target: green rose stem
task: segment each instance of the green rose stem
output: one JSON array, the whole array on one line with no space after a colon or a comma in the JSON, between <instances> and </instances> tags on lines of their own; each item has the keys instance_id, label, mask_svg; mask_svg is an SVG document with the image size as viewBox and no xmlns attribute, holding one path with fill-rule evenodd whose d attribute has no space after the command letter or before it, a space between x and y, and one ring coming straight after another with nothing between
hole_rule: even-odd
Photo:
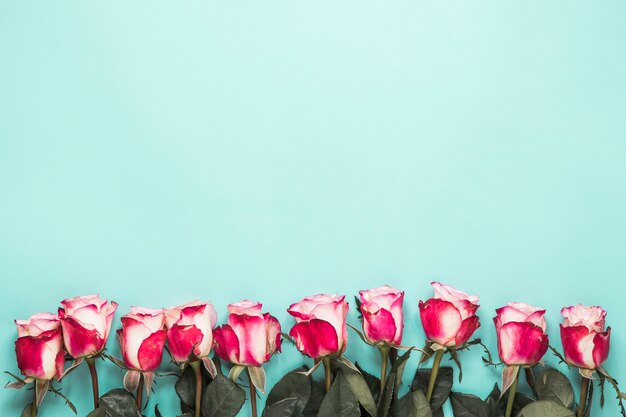
<instances>
[{"instance_id":1,"label":"green rose stem","mask_svg":"<svg viewBox=\"0 0 626 417\"><path fill-rule=\"evenodd\" d=\"M440 364L442 358L444 353L444 348L436 351L434 360L430 376L428 388L426 396L426 400L430 403L432 396Z\"/></svg>"},{"instance_id":2,"label":"green rose stem","mask_svg":"<svg viewBox=\"0 0 626 417\"><path fill-rule=\"evenodd\" d=\"M252 381L250 374L249 368L246 368L250 384L250 390L251 412L251 416L253 417L257 417L257 411L256 394L256 390L255 386Z\"/></svg>"},{"instance_id":3,"label":"green rose stem","mask_svg":"<svg viewBox=\"0 0 626 417\"><path fill-rule=\"evenodd\" d=\"M37 395L37 390L35 387L34 392L34 397L33 401L31 405L30 416L32 417L36 417L38 412L37 405L38 400Z\"/></svg>"},{"instance_id":4,"label":"green rose stem","mask_svg":"<svg viewBox=\"0 0 626 417\"><path fill-rule=\"evenodd\" d=\"M142 397L144 381L143 374L141 374L136 393L136 404L139 411L141 412L142 406Z\"/></svg>"},{"instance_id":5,"label":"green rose stem","mask_svg":"<svg viewBox=\"0 0 626 417\"><path fill-rule=\"evenodd\" d=\"M580 396L580 400L577 411L577 417L583 417L586 408L587 398L589 386L589 378L583 377L582 378Z\"/></svg>"},{"instance_id":6,"label":"green rose stem","mask_svg":"<svg viewBox=\"0 0 626 417\"><path fill-rule=\"evenodd\" d=\"M195 406L195 417L201 417L201 407L202 385L203 380L202 375L202 371L200 365L201 361L193 361L188 364L192 367L194 372L196 380Z\"/></svg>"},{"instance_id":7,"label":"green rose stem","mask_svg":"<svg viewBox=\"0 0 626 417\"><path fill-rule=\"evenodd\" d=\"M513 382L508 391L508 398L506 410L505 417L509 417L511 416L515 398L518 382L519 376L519 372L518 372Z\"/></svg>"},{"instance_id":8,"label":"green rose stem","mask_svg":"<svg viewBox=\"0 0 626 417\"><path fill-rule=\"evenodd\" d=\"M92 388L94 408L96 410L99 406L99 393L98 378L96 369L95 358L91 357L84 358L85 359L89 368L92 384Z\"/></svg>"},{"instance_id":9,"label":"green rose stem","mask_svg":"<svg viewBox=\"0 0 626 417\"><path fill-rule=\"evenodd\" d=\"M331 387L332 378L331 359L328 357L323 357L323 359L322 359L325 372L325 388L326 392L329 392Z\"/></svg>"},{"instance_id":10,"label":"green rose stem","mask_svg":"<svg viewBox=\"0 0 626 417\"><path fill-rule=\"evenodd\" d=\"M380 379L381 387L381 394L384 390L386 382L387 368L387 364L389 355L389 351L390 349L387 345L379 347L379 349L381 356L381 375Z\"/></svg>"}]
</instances>

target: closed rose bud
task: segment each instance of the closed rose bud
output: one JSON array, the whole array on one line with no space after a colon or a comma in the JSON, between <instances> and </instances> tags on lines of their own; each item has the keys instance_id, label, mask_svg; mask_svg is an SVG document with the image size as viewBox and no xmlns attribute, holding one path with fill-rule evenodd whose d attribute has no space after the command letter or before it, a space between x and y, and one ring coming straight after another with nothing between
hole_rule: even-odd
<instances>
[{"instance_id":1,"label":"closed rose bud","mask_svg":"<svg viewBox=\"0 0 626 417\"><path fill-rule=\"evenodd\" d=\"M563 322L560 326L561 339L564 350L565 358L568 364L585 369L593 370L599 367L607 360L610 346L610 327L605 330L605 320L606 312L599 306L588 307L580 305L562 308L561 313L564 318Z\"/></svg>"},{"instance_id":2,"label":"closed rose bud","mask_svg":"<svg viewBox=\"0 0 626 417\"><path fill-rule=\"evenodd\" d=\"M44 380L59 379L63 373L65 352L63 350L63 339L61 325L57 315L46 313L40 313L34 315L27 320L16 320L18 335L15 347L18 366L23 375L34 378Z\"/></svg>"},{"instance_id":3,"label":"closed rose bud","mask_svg":"<svg viewBox=\"0 0 626 417\"><path fill-rule=\"evenodd\" d=\"M171 308L165 311L165 320L167 331L167 339L170 352L174 360L179 363L186 362L192 354L198 358L207 357L211 350L213 342L213 331L218 317L212 304L204 303L198 301L194 301L184 305Z\"/></svg>"},{"instance_id":4,"label":"closed rose bud","mask_svg":"<svg viewBox=\"0 0 626 417\"><path fill-rule=\"evenodd\" d=\"M109 303L106 299L102 299L95 295L89 295L67 299L60 303L64 306L58 310L63 332L63 336L66 350L73 358L87 357L99 354L105 347L110 331L113 317L118 305L114 302Z\"/></svg>"},{"instance_id":5,"label":"closed rose bud","mask_svg":"<svg viewBox=\"0 0 626 417\"><path fill-rule=\"evenodd\" d=\"M166 337L166 332L164 324L164 314L162 310L155 310L138 307L131 307L131 312L121 318L122 324L122 328L117 331L121 350L125 364L131 369L143 371L153 371L160 365Z\"/></svg>"},{"instance_id":6,"label":"closed rose bud","mask_svg":"<svg viewBox=\"0 0 626 417\"><path fill-rule=\"evenodd\" d=\"M289 314L295 317L296 323L291 329L290 334L294 339L297 347L301 352L313 358L319 358L325 356L339 356L346 350L347 338L346 318L349 307L344 296L321 294L305 298L299 302L292 304L288 310Z\"/></svg>"},{"instance_id":7,"label":"closed rose bud","mask_svg":"<svg viewBox=\"0 0 626 417\"><path fill-rule=\"evenodd\" d=\"M270 357L281 349L281 327L277 319L268 313L261 313L262 304L246 300L228 305L228 323L214 329L215 347L215 352L221 358L235 364L257 366L269 361Z\"/></svg>"},{"instance_id":8,"label":"closed rose bud","mask_svg":"<svg viewBox=\"0 0 626 417\"><path fill-rule=\"evenodd\" d=\"M389 286L384 286L379 288L368 290L363 290L359 292L361 304L360 308L363 318L363 328L364 334L368 341L373 344L377 344L386 343L393 346L397 346L401 345L403 329L403 304L404 292Z\"/></svg>"},{"instance_id":9,"label":"closed rose bud","mask_svg":"<svg viewBox=\"0 0 626 417\"><path fill-rule=\"evenodd\" d=\"M419 301L421 323L427 339L440 345L452 348L460 347L465 344L480 325L479 318L475 315L478 308L478 296L471 296L452 287L438 282L433 282L434 296L425 302Z\"/></svg>"},{"instance_id":10,"label":"closed rose bud","mask_svg":"<svg viewBox=\"0 0 626 417\"><path fill-rule=\"evenodd\" d=\"M522 303L511 303L496 310L497 315L494 319L498 340L498 350L500 358L505 364L510 365L532 366L539 362L548 349L548 337L546 332L545 310Z\"/></svg>"}]
</instances>

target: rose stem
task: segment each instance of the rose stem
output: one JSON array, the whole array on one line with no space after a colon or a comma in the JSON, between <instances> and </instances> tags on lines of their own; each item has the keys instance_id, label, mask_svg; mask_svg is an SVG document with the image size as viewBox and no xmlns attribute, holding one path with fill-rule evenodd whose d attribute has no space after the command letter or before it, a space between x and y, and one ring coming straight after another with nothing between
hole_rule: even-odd
<instances>
[{"instance_id":1,"label":"rose stem","mask_svg":"<svg viewBox=\"0 0 626 417\"><path fill-rule=\"evenodd\" d=\"M248 376L249 378L250 386L250 390L251 412L251 417L257 417L257 413L256 394L256 389L254 385L250 376L250 372L248 368L247 369Z\"/></svg>"},{"instance_id":2,"label":"rose stem","mask_svg":"<svg viewBox=\"0 0 626 417\"><path fill-rule=\"evenodd\" d=\"M517 387L519 376L519 372L518 372L513 382L508 391L508 398L506 410L505 417L510 417L511 415L514 403Z\"/></svg>"},{"instance_id":3,"label":"rose stem","mask_svg":"<svg viewBox=\"0 0 626 417\"><path fill-rule=\"evenodd\" d=\"M326 393L330 391L332 379L331 360L328 356L323 358L323 362L325 373L325 387Z\"/></svg>"},{"instance_id":4,"label":"rose stem","mask_svg":"<svg viewBox=\"0 0 626 417\"><path fill-rule=\"evenodd\" d=\"M577 412L577 417L583 417L585 412L588 392L589 386L589 378L583 377L582 378L580 396L580 400Z\"/></svg>"},{"instance_id":5,"label":"rose stem","mask_svg":"<svg viewBox=\"0 0 626 417\"><path fill-rule=\"evenodd\" d=\"M34 398L31 407L31 414L30 412L31 417L36 417L38 412L37 403L38 402L37 389L35 385L34 394Z\"/></svg>"},{"instance_id":6,"label":"rose stem","mask_svg":"<svg viewBox=\"0 0 626 417\"><path fill-rule=\"evenodd\" d=\"M435 357L431 371L429 382L426 398L427 401L430 402L433 393L436 380L440 364L442 358L444 353L444 348L436 351Z\"/></svg>"},{"instance_id":7,"label":"rose stem","mask_svg":"<svg viewBox=\"0 0 626 417\"><path fill-rule=\"evenodd\" d=\"M194 372L196 379L196 384L195 405L195 417L200 417L201 413L201 406L202 384L202 371L200 365L200 361L189 362L191 366Z\"/></svg>"},{"instance_id":8,"label":"rose stem","mask_svg":"<svg viewBox=\"0 0 626 417\"><path fill-rule=\"evenodd\" d=\"M386 382L387 370L387 366L389 350L389 347L385 346L381 346L379 349L381 356L381 375L380 379L381 387L381 394L384 390Z\"/></svg>"},{"instance_id":9,"label":"rose stem","mask_svg":"<svg viewBox=\"0 0 626 417\"><path fill-rule=\"evenodd\" d=\"M141 374L136 393L136 404L139 411L141 412L142 406L142 398L144 381L143 374Z\"/></svg>"},{"instance_id":10,"label":"rose stem","mask_svg":"<svg viewBox=\"0 0 626 417\"><path fill-rule=\"evenodd\" d=\"M98 378L96 369L95 358L87 357L86 359L90 372L92 384L92 388L94 408L96 410L99 406L99 395Z\"/></svg>"}]
</instances>

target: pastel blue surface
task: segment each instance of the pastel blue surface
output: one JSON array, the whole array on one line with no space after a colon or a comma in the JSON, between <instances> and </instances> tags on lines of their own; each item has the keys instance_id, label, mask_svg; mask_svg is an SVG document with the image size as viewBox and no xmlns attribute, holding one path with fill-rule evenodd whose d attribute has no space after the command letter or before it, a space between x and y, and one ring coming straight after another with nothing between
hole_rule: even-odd
<instances>
[{"instance_id":1,"label":"pastel blue surface","mask_svg":"<svg viewBox=\"0 0 626 417\"><path fill-rule=\"evenodd\" d=\"M558 326L561 306L579 303L603 305L613 330L611 356L605 367L625 384L626 310L623 281L626 274L626 135L626 3L622 2L363 2L86 2L0 2L0 276L2 281L0 369L15 372L13 320L41 311L56 311L60 299L96 292L121 303L114 325L130 305L157 307L176 305L195 298L213 301L223 322L227 303L247 298L260 301L289 329L293 322L284 310L305 295L328 291L348 294L387 283L406 290L406 344L423 344L416 302L431 296L430 281L439 279L481 297L479 335L495 353L494 308L514 300L547 307L551 341L559 348ZM499 379L499 371L482 367L480 348L463 353L464 380L456 389L484 396ZM63 388L84 416L91 407L87 368L81 368L68 378ZM167 417L179 411L171 377L159 382L146 414L153 417L155 402ZM283 353L266 365L270 385L284 372L307 362L287 343ZM351 332L348 356L377 373L378 357ZM3 390L0 399L2 415L17 415L32 394ZM101 392L121 385L121 372L109 364L101 367ZM48 397L40 417L72 416L61 400ZM615 397L609 392L603 412L595 400L594 416L616 416ZM416 368L417 355L407 367L406 384ZM113 354L120 355L114 339L107 345ZM358 324L353 304L349 322Z\"/></svg>"}]
</instances>

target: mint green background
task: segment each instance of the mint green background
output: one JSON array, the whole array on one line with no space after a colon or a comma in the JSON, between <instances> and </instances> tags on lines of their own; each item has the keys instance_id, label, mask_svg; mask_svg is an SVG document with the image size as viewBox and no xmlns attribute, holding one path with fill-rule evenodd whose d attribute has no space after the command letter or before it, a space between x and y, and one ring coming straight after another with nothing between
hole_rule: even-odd
<instances>
[{"instance_id":1,"label":"mint green background","mask_svg":"<svg viewBox=\"0 0 626 417\"><path fill-rule=\"evenodd\" d=\"M624 285L626 273L626 163L626 5L623 1L511 2L316 1L220 2L28 2L0 2L0 274L2 281L0 368L15 372L13 320L41 311L55 311L61 298L96 292L120 302L120 316L131 305L154 307L175 305L193 298L213 300L223 322L227 303L246 298L261 300L288 330L294 321L284 311L291 302L318 292L344 292L351 299L358 290L388 283L406 290L406 344L423 344L416 302L431 295L428 283L435 278L481 296L479 335L495 351L495 337L491 320L495 308L515 299L548 308L550 338L558 348L559 308L575 303L600 304L609 311L608 322L613 328L611 357L605 366L619 379L626 382L626 369L620 359L626 344ZM465 379L456 389L484 396L499 378L498 370L482 368L480 348L463 353ZM63 385L83 416L91 409L87 369L82 367ZM147 413L151 417L156 401L167 417L179 410L170 379L160 380ZM292 346L266 366L271 381L304 361ZM376 373L378 357L351 333L348 355ZM18 415L31 393L2 391L0 403L3 415ZM111 365L100 367L102 392L121 385L121 373ZM49 396L40 417L71 416L60 400ZM608 392L606 409L593 415L616 416L615 396ZM407 383L417 363L414 357L407 370ZM109 349L118 355L117 343L111 339ZM353 310L349 322L358 324Z\"/></svg>"}]
</instances>

